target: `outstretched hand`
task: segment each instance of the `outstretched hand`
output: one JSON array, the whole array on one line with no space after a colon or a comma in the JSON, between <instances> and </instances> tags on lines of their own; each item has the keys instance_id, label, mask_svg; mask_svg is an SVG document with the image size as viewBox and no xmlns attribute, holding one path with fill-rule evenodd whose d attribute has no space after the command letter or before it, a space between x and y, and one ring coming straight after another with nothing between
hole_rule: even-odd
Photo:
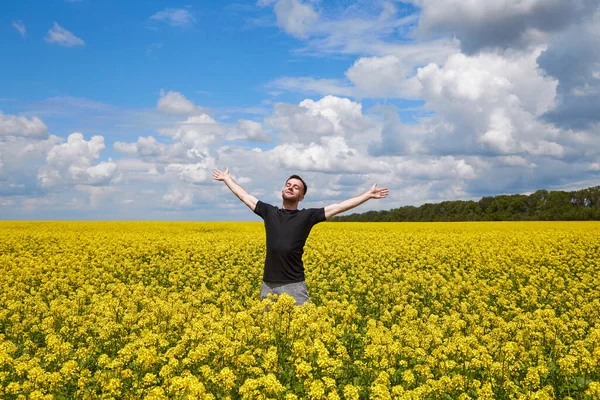
<instances>
[{"instance_id":1,"label":"outstretched hand","mask_svg":"<svg viewBox=\"0 0 600 400\"><path fill-rule=\"evenodd\" d=\"M371 198L375 198L377 199L384 198L388 195L389 191L387 188L376 188L377 184L374 184L370 190L370 192Z\"/></svg>"},{"instance_id":2,"label":"outstretched hand","mask_svg":"<svg viewBox=\"0 0 600 400\"><path fill-rule=\"evenodd\" d=\"M226 168L224 172L218 170L214 170L213 173L213 179L217 180L218 181L224 181L228 176L229 178L229 171L227 167Z\"/></svg>"}]
</instances>

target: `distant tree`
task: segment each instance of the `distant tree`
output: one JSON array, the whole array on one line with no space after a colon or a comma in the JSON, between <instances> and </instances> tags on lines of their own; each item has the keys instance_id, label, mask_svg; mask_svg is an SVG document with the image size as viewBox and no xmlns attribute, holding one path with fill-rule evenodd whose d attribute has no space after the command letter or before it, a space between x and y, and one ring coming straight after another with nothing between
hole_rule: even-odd
<instances>
[{"instance_id":1,"label":"distant tree","mask_svg":"<svg viewBox=\"0 0 600 400\"><path fill-rule=\"evenodd\" d=\"M385 222L402 221L490 221L513 220L600 220L600 185L572 192L539 190L529 195L503 195L482 197L479 201L445 201L438 203L426 203L419 207L407 206L389 210L379 211L370 211L361 214L355 213L349 215L333 217L334 221L374 222L381 221Z\"/></svg>"}]
</instances>

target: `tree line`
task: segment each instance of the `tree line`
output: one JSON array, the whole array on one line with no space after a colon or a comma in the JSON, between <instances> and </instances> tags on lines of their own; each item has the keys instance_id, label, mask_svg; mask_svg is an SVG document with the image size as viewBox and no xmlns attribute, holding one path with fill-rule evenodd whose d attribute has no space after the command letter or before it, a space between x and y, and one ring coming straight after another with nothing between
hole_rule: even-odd
<instances>
[{"instance_id":1,"label":"tree line","mask_svg":"<svg viewBox=\"0 0 600 400\"><path fill-rule=\"evenodd\" d=\"M411 205L389 210L355 213L344 216L336 216L331 220L341 222L423 222L448 221L482 221L573 220L600 220L600 186L570 192L539 190L529 195L514 194L485 197L478 201L446 201L439 203L428 203L417 207Z\"/></svg>"}]
</instances>

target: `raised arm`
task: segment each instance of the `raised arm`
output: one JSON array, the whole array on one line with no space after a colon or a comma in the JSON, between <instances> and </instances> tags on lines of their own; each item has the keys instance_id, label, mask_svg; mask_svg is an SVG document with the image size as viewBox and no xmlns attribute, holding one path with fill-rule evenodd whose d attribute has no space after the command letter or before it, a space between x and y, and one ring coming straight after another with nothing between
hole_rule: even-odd
<instances>
[{"instance_id":1,"label":"raised arm","mask_svg":"<svg viewBox=\"0 0 600 400\"><path fill-rule=\"evenodd\" d=\"M229 174L228 168L226 168L224 172L217 170L213 171L213 179L219 181L223 181L233 193L253 211L255 210L258 200L253 196L247 193L241 186L237 184Z\"/></svg>"},{"instance_id":2,"label":"raised arm","mask_svg":"<svg viewBox=\"0 0 600 400\"><path fill-rule=\"evenodd\" d=\"M326 219L330 219L334 216L340 213L351 209L365 202L370 199L377 199L384 198L388 195L389 191L387 188L377 188L375 183L370 190L364 193L350 199L344 201L340 203L333 204L325 207L325 213Z\"/></svg>"}]
</instances>

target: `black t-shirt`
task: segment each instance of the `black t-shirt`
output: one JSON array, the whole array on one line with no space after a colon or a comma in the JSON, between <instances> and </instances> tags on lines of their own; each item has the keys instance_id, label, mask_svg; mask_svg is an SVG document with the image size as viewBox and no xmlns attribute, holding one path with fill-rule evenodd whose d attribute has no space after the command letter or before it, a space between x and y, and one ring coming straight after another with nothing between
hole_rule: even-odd
<instances>
[{"instance_id":1,"label":"black t-shirt","mask_svg":"<svg viewBox=\"0 0 600 400\"><path fill-rule=\"evenodd\" d=\"M288 283L305 281L304 266L302 261L303 249L307 238L313 226L318 223L326 220L324 208L317 208L297 210L289 210L281 209L275 206L258 201L254 212L263 218L266 232L266 255L263 280L267 282L284 282Z\"/></svg>"}]
</instances>

